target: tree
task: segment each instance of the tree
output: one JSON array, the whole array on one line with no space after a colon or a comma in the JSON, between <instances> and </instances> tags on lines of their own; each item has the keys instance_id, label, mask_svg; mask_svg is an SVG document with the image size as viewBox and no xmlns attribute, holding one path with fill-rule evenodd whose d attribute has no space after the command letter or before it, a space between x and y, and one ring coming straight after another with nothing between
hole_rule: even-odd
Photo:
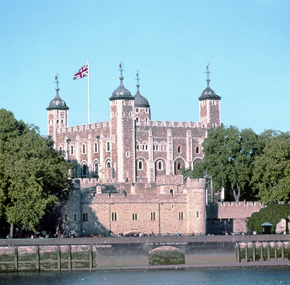
<instances>
[{"instance_id":1,"label":"tree","mask_svg":"<svg viewBox=\"0 0 290 285\"><path fill-rule=\"evenodd\" d=\"M251 217L247 218L246 222L247 228L251 229L252 232L255 231L259 234L262 233L262 229L261 225L266 222L272 224L271 232L275 232L276 226L281 220L281 219L285 219L286 221L286 230L288 233L288 227L287 227L289 219L290 213L290 205L288 204L271 204L266 207L259 210L259 212L256 212L251 215Z\"/></svg>"},{"instance_id":2,"label":"tree","mask_svg":"<svg viewBox=\"0 0 290 285\"><path fill-rule=\"evenodd\" d=\"M258 192L257 196L264 204L276 203L281 201L288 202L290 201L290 134L288 133L277 133L271 137L268 143L266 143L264 148L261 154L255 159L254 170L253 174L252 183Z\"/></svg>"},{"instance_id":3,"label":"tree","mask_svg":"<svg viewBox=\"0 0 290 285\"><path fill-rule=\"evenodd\" d=\"M253 165L253 161L255 156L259 150L258 137L252 129L246 129L239 131L237 127L232 126L228 127L221 126L217 128L210 130L207 138L205 138L203 145L204 158L202 164L198 166L197 171L192 171L192 177L199 175L203 172L204 175L208 175L212 177L213 185L215 190L219 189L223 187L230 190L234 197L235 201L239 201L240 197L243 193L249 187L251 180Z\"/></svg>"},{"instance_id":4,"label":"tree","mask_svg":"<svg viewBox=\"0 0 290 285\"><path fill-rule=\"evenodd\" d=\"M0 217L3 217L11 225L10 230L11 238L13 235L13 228L15 224L25 229L35 231L35 227L43 216L54 209L58 204L60 199L68 193L69 182L68 175L69 169L73 169L72 165L64 160L62 153L53 149L53 142L40 136L38 128L32 125L25 124L23 121L17 121L12 113L1 108L0 113Z\"/></svg>"}]
</instances>

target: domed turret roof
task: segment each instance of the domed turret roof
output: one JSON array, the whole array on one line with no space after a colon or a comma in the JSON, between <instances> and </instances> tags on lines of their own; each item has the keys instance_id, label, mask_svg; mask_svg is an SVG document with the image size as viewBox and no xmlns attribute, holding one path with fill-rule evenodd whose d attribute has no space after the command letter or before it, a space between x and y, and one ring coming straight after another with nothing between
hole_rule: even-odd
<instances>
[{"instance_id":1,"label":"domed turret roof","mask_svg":"<svg viewBox=\"0 0 290 285\"><path fill-rule=\"evenodd\" d=\"M207 85L206 89L204 89L200 97L197 99L201 100L199 101L208 99L215 100L219 100L222 98L219 96L210 88L209 83L210 82L209 75L210 71L209 70L209 63L208 63L206 68L207 68L206 74L207 72L207 77L206 82L207 80Z\"/></svg>"},{"instance_id":2,"label":"domed turret roof","mask_svg":"<svg viewBox=\"0 0 290 285\"><path fill-rule=\"evenodd\" d=\"M46 109L47 110L68 110L69 108L66 104L66 102L60 98L59 93L59 89L58 85L56 89L55 89L57 93L56 94L55 98L51 101L49 105Z\"/></svg>"},{"instance_id":3,"label":"domed turret roof","mask_svg":"<svg viewBox=\"0 0 290 285\"><path fill-rule=\"evenodd\" d=\"M140 94L139 89L140 86L139 83L135 86L137 86L137 91L134 97L134 102L135 107L148 108L150 107L148 100Z\"/></svg>"},{"instance_id":4,"label":"domed turret roof","mask_svg":"<svg viewBox=\"0 0 290 285\"><path fill-rule=\"evenodd\" d=\"M134 98L131 94L129 90L128 90L124 87L123 82L124 77L121 74L120 79L120 85L114 92L113 90L112 96L108 99L110 100L127 99L134 99Z\"/></svg>"},{"instance_id":5,"label":"domed turret roof","mask_svg":"<svg viewBox=\"0 0 290 285\"><path fill-rule=\"evenodd\" d=\"M219 100L222 98L218 95L210 88L209 83L210 80L208 78L207 80L208 83L206 89L204 89L200 97L199 96L199 100L207 100L205 99Z\"/></svg>"}]
</instances>

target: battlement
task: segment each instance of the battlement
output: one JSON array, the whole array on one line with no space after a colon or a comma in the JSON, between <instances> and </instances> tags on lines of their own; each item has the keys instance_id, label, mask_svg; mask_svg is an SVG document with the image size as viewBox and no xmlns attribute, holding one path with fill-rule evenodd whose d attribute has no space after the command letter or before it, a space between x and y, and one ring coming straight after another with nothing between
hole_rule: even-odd
<instances>
[{"instance_id":1,"label":"battlement","mask_svg":"<svg viewBox=\"0 0 290 285\"><path fill-rule=\"evenodd\" d=\"M106 121L108 122L102 122L87 124L72 126L68 127L60 128L57 129L57 133L66 133L81 132L94 129L105 129L110 127L110 121Z\"/></svg>"},{"instance_id":2,"label":"battlement","mask_svg":"<svg viewBox=\"0 0 290 285\"><path fill-rule=\"evenodd\" d=\"M206 123L196 122L188 122L180 121L182 122L174 121L146 121L139 121L137 125L139 126L164 127L183 128L207 128L210 126Z\"/></svg>"},{"instance_id":3,"label":"battlement","mask_svg":"<svg viewBox=\"0 0 290 285\"><path fill-rule=\"evenodd\" d=\"M205 179L192 179L188 177L186 181L186 188L189 189L195 188L195 189L199 188L201 189L205 189Z\"/></svg>"},{"instance_id":4,"label":"battlement","mask_svg":"<svg viewBox=\"0 0 290 285\"><path fill-rule=\"evenodd\" d=\"M252 202L218 202L214 204L211 204L207 206L207 218L216 219L246 219L244 218L249 217L253 214L251 213L257 212L262 208L265 206L263 204L259 202L255 202L251 201Z\"/></svg>"}]
</instances>

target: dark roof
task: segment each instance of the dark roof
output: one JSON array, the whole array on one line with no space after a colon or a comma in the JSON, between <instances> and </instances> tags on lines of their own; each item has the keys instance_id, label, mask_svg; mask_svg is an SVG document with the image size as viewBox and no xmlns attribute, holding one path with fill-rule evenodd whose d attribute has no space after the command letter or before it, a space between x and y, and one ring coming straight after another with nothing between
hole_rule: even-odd
<instances>
[{"instance_id":1,"label":"dark roof","mask_svg":"<svg viewBox=\"0 0 290 285\"><path fill-rule=\"evenodd\" d=\"M135 107L139 107L148 108L150 107L148 100L140 94L139 89L140 85L139 84L135 85L137 86L137 91L134 97L134 103Z\"/></svg>"},{"instance_id":2,"label":"dark roof","mask_svg":"<svg viewBox=\"0 0 290 285\"><path fill-rule=\"evenodd\" d=\"M58 86L56 89L56 93L57 91L55 98L51 101L49 105L46 109L47 110L55 110L53 109L62 110L68 110L69 108L66 104L66 102L60 98L59 94L59 90L60 90Z\"/></svg>"},{"instance_id":3,"label":"dark roof","mask_svg":"<svg viewBox=\"0 0 290 285\"><path fill-rule=\"evenodd\" d=\"M210 88L209 83L210 79L208 77L207 79L207 86L205 90L204 89L201 95L198 99L201 100L211 99L214 100L219 100L222 98L218 95Z\"/></svg>"},{"instance_id":4,"label":"dark roof","mask_svg":"<svg viewBox=\"0 0 290 285\"><path fill-rule=\"evenodd\" d=\"M124 77L121 74L120 79L120 86L113 92L111 98L110 96L109 100L128 99L134 99L134 98L131 94L129 90L128 90L124 87L123 82Z\"/></svg>"}]
</instances>

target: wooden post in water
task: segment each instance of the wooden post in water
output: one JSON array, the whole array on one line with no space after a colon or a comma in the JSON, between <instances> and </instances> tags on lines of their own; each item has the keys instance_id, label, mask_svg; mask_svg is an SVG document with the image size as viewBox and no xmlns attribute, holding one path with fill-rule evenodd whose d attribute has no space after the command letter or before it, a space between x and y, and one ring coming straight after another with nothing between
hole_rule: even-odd
<instances>
[{"instance_id":1,"label":"wooden post in water","mask_svg":"<svg viewBox=\"0 0 290 285\"><path fill-rule=\"evenodd\" d=\"M271 244L267 243L267 260L270 261L270 245Z\"/></svg>"},{"instance_id":2,"label":"wooden post in water","mask_svg":"<svg viewBox=\"0 0 290 285\"><path fill-rule=\"evenodd\" d=\"M240 245L238 242L236 245L236 262L240 262Z\"/></svg>"},{"instance_id":3,"label":"wooden post in water","mask_svg":"<svg viewBox=\"0 0 290 285\"><path fill-rule=\"evenodd\" d=\"M14 268L15 272L18 272L18 246L14 246Z\"/></svg>"},{"instance_id":4,"label":"wooden post in water","mask_svg":"<svg viewBox=\"0 0 290 285\"><path fill-rule=\"evenodd\" d=\"M71 253L71 245L68 245L68 270L70 270L71 272L72 268Z\"/></svg>"},{"instance_id":5,"label":"wooden post in water","mask_svg":"<svg viewBox=\"0 0 290 285\"><path fill-rule=\"evenodd\" d=\"M60 245L58 245L57 248L57 259L58 265L57 263L58 269L60 272L61 270L61 252Z\"/></svg>"},{"instance_id":6,"label":"wooden post in water","mask_svg":"<svg viewBox=\"0 0 290 285\"><path fill-rule=\"evenodd\" d=\"M39 246L36 246L36 270L39 271L40 271L40 259L39 250Z\"/></svg>"},{"instance_id":7,"label":"wooden post in water","mask_svg":"<svg viewBox=\"0 0 290 285\"><path fill-rule=\"evenodd\" d=\"M93 267L93 258L92 245L89 245L89 265L91 271Z\"/></svg>"}]
</instances>

